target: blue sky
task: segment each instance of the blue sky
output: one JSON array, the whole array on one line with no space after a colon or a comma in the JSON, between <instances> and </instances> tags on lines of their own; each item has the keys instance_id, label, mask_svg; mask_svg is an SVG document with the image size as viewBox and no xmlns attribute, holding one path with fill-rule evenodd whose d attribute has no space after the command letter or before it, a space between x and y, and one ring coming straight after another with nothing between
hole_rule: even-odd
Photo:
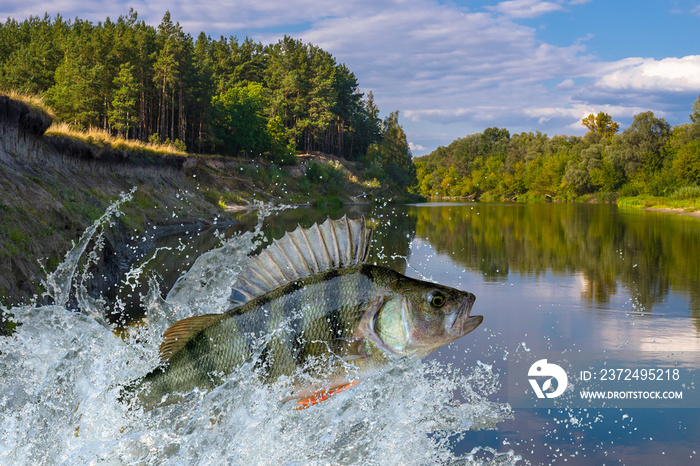
<instances>
[{"instance_id":1,"label":"blue sky","mask_svg":"<svg viewBox=\"0 0 700 466\"><path fill-rule=\"evenodd\" d=\"M439 0L275 0L123 1L69 0L8 2L0 0L0 17L12 17L21 20L33 15L61 13L64 18L80 17L94 22L127 14L132 6L146 22L157 26L166 10L194 37L202 30L211 36L246 36L270 44L287 34L322 47L357 74L362 93L372 90L383 116L397 109L415 156L423 155L453 140L492 126L505 127L513 133L539 130L548 134L584 134L581 118L590 113L607 112L625 128L636 114L650 110L673 125L687 122L692 105L700 93L700 0L519 0L499 1Z\"/></svg>"}]
</instances>

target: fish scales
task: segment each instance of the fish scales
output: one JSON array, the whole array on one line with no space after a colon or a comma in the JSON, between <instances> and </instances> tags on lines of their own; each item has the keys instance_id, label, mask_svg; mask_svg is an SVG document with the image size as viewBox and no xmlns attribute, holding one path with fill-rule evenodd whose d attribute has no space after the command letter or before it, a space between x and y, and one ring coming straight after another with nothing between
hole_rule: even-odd
<instances>
[{"instance_id":1,"label":"fish scales","mask_svg":"<svg viewBox=\"0 0 700 466\"><path fill-rule=\"evenodd\" d=\"M469 316L475 297L470 293L407 277L388 268L365 264L372 232L365 228L364 219L349 220L345 217L304 230L300 228L274 243L251 263L250 269L241 273L231 295L233 307L224 313L191 317L177 322L165 332L161 352L164 364L126 387L122 395L135 392L147 410L161 403L168 394L188 392L195 388L208 390L220 385L235 368L251 361L264 380L272 381L283 375L296 375L300 367L312 375L332 380L335 386L342 386L344 381L375 370L394 358L416 356L421 357L473 330L482 322L482 316Z\"/></svg>"},{"instance_id":2,"label":"fish scales","mask_svg":"<svg viewBox=\"0 0 700 466\"><path fill-rule=\"evenodd\" d=\"M150 382L152 397L158 398L172 391L174 386L185 393L196 387L209 390L220 384L220 379L210 374L225 373L251 359L257 351L259 355L256 364L270 381L282 375L291 375L311 357L336 356L340 362L352 345L352 334L363 315L363 309L382 285L376 281L379 275L373 266L366 265L318 274L287 285L223 314L218 325L206 328L188 342L170 361L171 370L157 369L146 376L145 381Z\"/></svg>"}]
</instances>

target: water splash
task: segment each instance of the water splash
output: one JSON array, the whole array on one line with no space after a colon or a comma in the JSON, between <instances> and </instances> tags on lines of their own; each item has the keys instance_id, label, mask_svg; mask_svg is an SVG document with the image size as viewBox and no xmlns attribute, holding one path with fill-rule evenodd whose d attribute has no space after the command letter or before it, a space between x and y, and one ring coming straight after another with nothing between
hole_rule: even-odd
<instances>
[{"instance_id":1,"label":"water splash","mask_svg":"<svg viewBox=\"0 0 700 466\"><path fill-rule=\"evenodd\" d=\"M63 261L54 272L50 273L42 283L45 290L44 295L53 299L54 303L59 306L65 306L69 299L71 286L73 283L73 277L78 266L80 260L85 254L86 249L95 234L107 224L111 224L113 218L120 215L119 209L123 203L131 200L136 189L136 186L127 193L122 193L119 200L110 205L102 216L89 227L88 227L79 240L67 254Z\"/></svg>"},{"instance_id":2,"label":"water splash","mask_svg":"<svg viewBox=\"0 0 700 466\"><path fill-rule=\"evenodd\" d=\"M198 314L223 311L233 281L245 263L247 255L261 243L263 220L274 208L261 205L255 230L224 240L219 248L201 255L163 300L154 278L144 299L148 325L130 328L122 339L103 321L104 307L99 299L88 300L77 287L82 314L65 308L80 260L90 255L88 245L119 211L134 191L123 195L83 236L57 271L47 277L44 285L56 304L44 306L17 306L7 311L21 324L11 337L0 338L0 464L83 464L101 462L112 464L326 464L330 463L395 464L515 464L520 458L512 452L503 453L476 445L468 452L456 453L453 446L471 430L493 429L511 414L509 406L487 400L498 389L498 376L484 365L458 370L434 361L406 360L367 378L361 384L307 410L295 411L293 402L280 402L289 392L292 380L283 378L270 386L260 382L251 363L238 368L225 383L208 393L195 390L185 395L183 402L149 411L117 402L120 386L148 373L157 363L157 350L163 330L176 320ZM137 266L128 275L127 281L141 275Z\"/></svg>"}]
</instances>

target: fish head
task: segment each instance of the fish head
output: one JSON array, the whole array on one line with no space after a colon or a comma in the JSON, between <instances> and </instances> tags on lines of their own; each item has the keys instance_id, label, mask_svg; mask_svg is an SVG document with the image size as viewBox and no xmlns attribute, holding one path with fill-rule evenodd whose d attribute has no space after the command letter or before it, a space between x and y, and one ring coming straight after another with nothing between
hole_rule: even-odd
<instances>
[{"instance_id":1,"label":"fish head","mask_svg":"<svg viewBox=\"0 0 700 466\"><path fill-rule=\"evenodd\" d=\"M422 357L474 330L483 320L483 316L469 316L476 297L471 293L444 286L404 277L389 285L391 290L386 296L383 304L376 314L373 331L376 339L381 341L383 348L394 355Z\"/></svg>"}]
</instances>

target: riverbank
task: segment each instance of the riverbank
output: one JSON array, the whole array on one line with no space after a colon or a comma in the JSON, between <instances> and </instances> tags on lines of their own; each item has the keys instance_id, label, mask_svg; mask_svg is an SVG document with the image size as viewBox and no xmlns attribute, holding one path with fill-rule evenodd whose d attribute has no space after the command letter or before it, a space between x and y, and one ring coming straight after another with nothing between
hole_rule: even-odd
<instances>
[{"instance_id":1,"label":"riverbank","mask_svg":"<svg viewBox=\"0 0 700 466\"><path fill-rule=\"evenodd\" d=\"M176 151L142 150L88 133L82 138L48 131L53 117L38 106L0 95L0 268L0 304L7 306L36 299L43 303L41 279L61 262L74 241L123 193L136 188L133 199L122 207L122 213L109 229L90 287L97 290L116 282L137 258L153 249L155 237L195 228L200 229L234 223L236 212L252 208L256 202L294 204L337 205L391 197L396 194L377 183L363 181L358 164L323 154L304 154L295 165L286 167L264 162L228 157L194 155Z\"/></svg>"},{"instance_id":2,"label":"riverbank","mask_svg":"<svg viewBox=\"0 0 700 466\"><path fill-rule=\"evenodd\" d=\"M480 196L442 197L438 196L430 198L431 201L494 202L545 203L579 203L602 204L615 204L621 207L633 207L653 211L690 216L700 218L700 186L696 197L694 188L687 191L693 191L676 197L656 197L650 196L618 197L616 193L593 194L567 198L548 196L532 196L528 195L507 197L499 196L492 196L488 192Z\"/></svg>"},{"instance_id":3,"label":"riverbank","mask_svg":"<svg viewBox=\"0 0 700 466\"><path fill-rule=\"evenodd\" d=\"M661 207L657 208L649 207L644 207L644 210L651 211L670 213L700 218L700 210L690 211L686 211L682 209L670 208L665 208Z\"/></svg>"},{"instance_id":4,"label":"riverbank","mask_svg":"<svg viewBox=\"0 0 700 466\"><path fill-rule=\"evenodd\" d=\"M52 122L50 116L21 102L0 95L0 233L0 303L6 305L29 301L35 297L42 303L40 282L46 272L55 269L71 246L120 194L136 189L132 201L128 203L107 233L93 279L88 284L89 289L104 287L138 257L151 249L153 238L184 228L207 227L217 215L222 216L221 209L197 194L186 174L187 158L179 156L154 157L107 147L97 148L83 142L63 137L48 137L43 134Z\"/></svg>"},{"instance_id":5,"label":"riverbank","mask_svg":"<svg viewBox=\"0 0 700 466\"><path fill-rule=\"evenodd\" d=\"M668 197L647 196L643 195L631 197L623 197L618 200L618 206L642 208L646 210L686 215L700 218L700 186L696 187L689 187L681 189Z\"/></svg>"}]
</instances>

